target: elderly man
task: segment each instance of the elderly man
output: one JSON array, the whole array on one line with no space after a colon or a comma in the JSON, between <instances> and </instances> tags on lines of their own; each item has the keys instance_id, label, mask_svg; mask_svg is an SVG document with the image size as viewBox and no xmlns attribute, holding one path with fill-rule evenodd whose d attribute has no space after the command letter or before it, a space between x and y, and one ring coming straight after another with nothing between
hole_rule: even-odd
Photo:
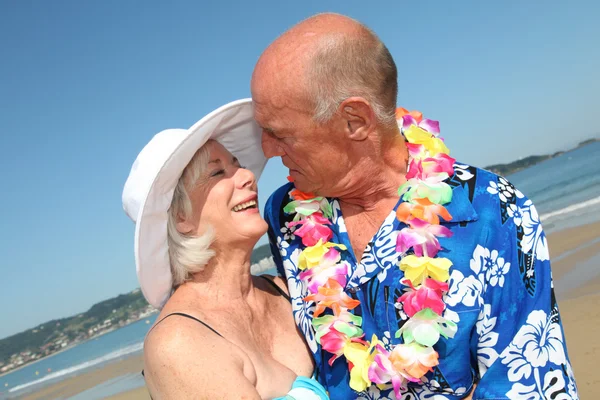
<instances>
[{"instance_id":1,"label":"elderly man","mask_svg":"<svg viewBox=\"0 0 600 400\"><path fill-rule=\"evenodd\" d=\"M376 398L439 399L503 399L578 398L553 290L546 239L533 203L502 177L455 161L438 135L440 126L416 112L396 110L397 70L389 51L371 30L348 17L324 13L301 22L273 42L261 56L254 70L251 86L256 118L263 131L263 149L268 158L279 156L290 173L290 182L271 195L265 210L273 253L280 274L287 279L296 321L314 355L318 380L327 388L332 399Z\"/></svg>"}]
</instances>

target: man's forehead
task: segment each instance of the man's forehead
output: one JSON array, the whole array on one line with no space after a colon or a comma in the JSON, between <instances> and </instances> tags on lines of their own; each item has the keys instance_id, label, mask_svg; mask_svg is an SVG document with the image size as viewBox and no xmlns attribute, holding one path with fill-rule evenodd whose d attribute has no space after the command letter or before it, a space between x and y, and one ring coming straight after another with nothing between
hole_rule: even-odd
<instances>
[{"instance_id":1,"label":"man's forehead","mask_svg":"<svg viewBox=\"0 0 600 400\"><path fill-rule=\"evenodd\" d=\"M264 101L253 100L254 106L254 116L257 122L264 128L271 127L276 128L278 124L284 124L288 121L296 118L300 115L310 118L312 114L312 106L304 97L288 96L288 97L278 94Z\"/></svg>"}]
</instances>

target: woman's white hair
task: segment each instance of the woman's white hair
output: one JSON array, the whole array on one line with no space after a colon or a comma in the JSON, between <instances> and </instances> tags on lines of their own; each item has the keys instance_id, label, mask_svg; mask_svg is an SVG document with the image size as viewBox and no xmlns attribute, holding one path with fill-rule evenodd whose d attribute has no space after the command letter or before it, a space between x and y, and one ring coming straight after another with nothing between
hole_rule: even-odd
<instances>
[{"instance_id":1,"label":"woman's white hair","mask_svg":"<svg viewBox=\"0 0 600 400\"><path fill-rule=\"evenodd\" d=\"M192 278L193 274L203 270L206 265L216 253L210 247L214 239L214 233L211 227L206 227L206 232L198 237L183 234L177 230L177 220L188 218L192 212L192 205L188 193L199 184L200 179L206 170L210 156L208 147L205 143L195 154L184 170L175 189L171 205L168 214L168 248L174 289L184 282Z\"/></svg>"}]
</instances>

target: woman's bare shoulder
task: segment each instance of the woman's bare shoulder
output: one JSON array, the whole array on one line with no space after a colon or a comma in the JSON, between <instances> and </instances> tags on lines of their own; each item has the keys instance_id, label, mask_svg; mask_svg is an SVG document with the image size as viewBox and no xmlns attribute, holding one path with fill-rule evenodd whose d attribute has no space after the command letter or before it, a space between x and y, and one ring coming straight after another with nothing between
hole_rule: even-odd
<instances>
[{"instance_id":1,"label":"woman's bare shoulder","mask_svg":"<svg viewBox=\"0 0 600 400\"><path fill-rule=\"evenodd\" d=\"M144 346L144 361L146 382L154 398L176 398L181 399L218 398L223 396L223 391L230 393L232 384L224 379L236 381L234 391L248 396L249 399L258 398L254 384L248 377L246 362L235 349L225 339L194 319L178 315L170 315L156 324L147 336Z\"/></svg>"}]
</instances>

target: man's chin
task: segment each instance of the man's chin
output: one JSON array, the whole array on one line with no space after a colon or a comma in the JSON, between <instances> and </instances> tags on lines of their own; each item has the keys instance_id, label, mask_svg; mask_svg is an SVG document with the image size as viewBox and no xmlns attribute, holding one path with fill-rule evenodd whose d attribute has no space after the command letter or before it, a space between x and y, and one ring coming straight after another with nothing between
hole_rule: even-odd
<instances>
[{"instance_id":1,"label":"man's chin","mask_svg":"<svg viewBox=\"0 0 600 400\"><path fill-rule=\"evenodd\" d=\"M307 181L305 177L300 173L296 172L293 175L291 170L290 172L290 176L292 177L294 185L297 189L305 193L311 193L314 188L314 185Z\"/></svg>"}]
</instances>

